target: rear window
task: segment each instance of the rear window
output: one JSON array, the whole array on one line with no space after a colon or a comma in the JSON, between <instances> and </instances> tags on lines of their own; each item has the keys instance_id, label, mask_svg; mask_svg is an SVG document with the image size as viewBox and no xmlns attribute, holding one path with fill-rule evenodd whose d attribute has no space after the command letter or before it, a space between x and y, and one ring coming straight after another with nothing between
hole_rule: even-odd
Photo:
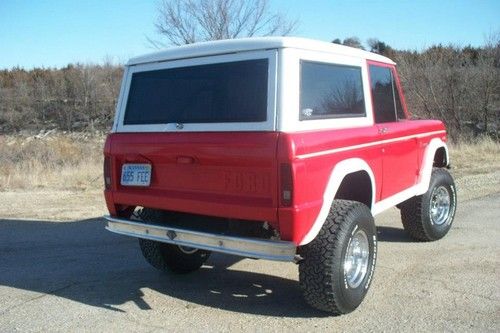
<instances>
[{"instance_id":1,"label":"rear window","mask_svg":"<svg viewBox=\"0 0 500 333\"><path fill-rule=\"evenodd\" d=\"M265 122L267 117L268 59L259 59L233 62L194 66L133 73L130 86L124 119L124 125L183 123L219 123L242 122Z\"/></svg>"}]
</instances>

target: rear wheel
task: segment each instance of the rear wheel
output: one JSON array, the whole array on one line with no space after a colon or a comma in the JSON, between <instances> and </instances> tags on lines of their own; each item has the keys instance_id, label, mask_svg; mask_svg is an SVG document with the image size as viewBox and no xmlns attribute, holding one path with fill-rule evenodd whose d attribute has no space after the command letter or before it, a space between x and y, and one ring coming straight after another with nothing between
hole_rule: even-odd
<instances>
[{"instance_id":1,"label":"rear wheel","mask_svg":"<svg viewBox=\"0 0 500 333\"><path fill-rule=\"evenodd\" d=\"M188 273L199 269L209 257L211 252L194 248L164 243L146 239L139 239L139 242L142 253L147 262L157 269L164 271L171 271L177 273ZM150 222L161 222L164 218L163 211L144 208L139 212L139 216L143 221Z\"/></svg>"},{"instance_id":2,"label":"rear wheel","mask_svg":"<svg viewBox=\"0 0 500 333\"><path fill-rule=\"evenodd\" d=\"M446 169L434 169L432 173L431 179L428 191L422 195L409 199L400 205L402 222L405 229L410 236L415 239L421 241L431 241L439 239L445 236L450 229L454 218L456 207L456 189L453 179Z\"/></svg>"},{"instance_id":3,"label":"rear wheel","mask_svg":"<svg viewBox=\"0 0 500 333\"><path fill-rule=\"evenodd\" d=\"M210 255L209 251L163 243L144 239L139 239L139 242L142 253L146 260L154 267L163 271L171 271L177 273L189 273L200 268Z\"/></svg>"},{"instance_id":4,"label":"rear wheel","mask_svg":"<svg viewBox=\"0 0 500 333\"><path fill-rule=\"evenodd\" d=\"M335 200L328 216L322 228L316 238L310 243L300 248L300 253L303 258L299 265L299 280L306 301L315 308L338 315L351 312L361 304L368 290L373 276L376 259L376 230L371 212L367 206L358 202L342 200Z\"/></svg>"}]
</instances>

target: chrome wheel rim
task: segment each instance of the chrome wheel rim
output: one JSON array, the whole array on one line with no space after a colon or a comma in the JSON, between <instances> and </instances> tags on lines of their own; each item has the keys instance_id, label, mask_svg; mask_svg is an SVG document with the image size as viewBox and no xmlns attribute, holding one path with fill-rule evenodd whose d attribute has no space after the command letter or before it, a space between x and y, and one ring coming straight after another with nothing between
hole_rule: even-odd
<instances>
[{"instance_id":1,"label":"chrome wheel rim","mask_svg":"<svg viewBox=\"0 0 500 333\"><path fill-rule=\"evenodd\" d=\"M443 186L439 186L433 190L431 195L430 208L430 217L433 224L437 225L441 225L445 223L448 219L449 215L450 215L451 205L450 195L447 189Z\"/></svg>"},{"instance_id":2,"label":"chrome wheel rim","mask_svg":"<svg viewBox=\"0 0 500 333\"><path fill-rule=\"evenodd\" d=\"M345 280L350 288L357 288L362 282L367 274L369 257L369 244L367 234L362 230L357 230L351 238L345 254L344 263L344 272Z\"/></svg>"}]
</instances>

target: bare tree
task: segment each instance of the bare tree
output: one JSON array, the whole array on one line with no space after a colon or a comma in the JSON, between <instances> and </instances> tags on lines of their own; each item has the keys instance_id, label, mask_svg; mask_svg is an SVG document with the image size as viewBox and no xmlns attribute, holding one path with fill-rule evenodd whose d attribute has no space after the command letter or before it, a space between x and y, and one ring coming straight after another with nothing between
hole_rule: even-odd
<instances>
[{"instance_id":1,"label":"bare tree","mask_svg":"<svg viewBox=\"0 0 500 333\"><path fill-rule=\"evenodd\" d=\"M364 50L364 48L359 38L354 36L352 37L344 38L343 45Z\"/></svg>"},{"instance_id":2,"label":"bare tree","mask_svg":"<svg viewBox=\"0 0 500 333\"><path fill-rule=\"evenodd\" d=\"M368 38L367 43L370 48L370 52L372 52L380 54L386 56L390 58L394 56L395 55L395 51L387 44L386 43L381 41L376 38Z\"/></svg>"},{"instance_id":3,"label":"bare tree","mask_svg":"<svg viewBox=\"0 0 500 333\"><path fill-rule=\"evenodd\" d=\"M158 15L155 25L158 34L168 42L148 39L151 44L158 48L169 44L176 45L188 44L200 41L227 39L243 37L281 35L288 35L296 29L297 21L289 21L282 13L270 11L268 0L162 0L158 6Z\"/></svg>"},{"instance_id":4,"label":"bare tree","mask_svg":"<svg viewBox=\"0 0 500 333\"><path fill-rule=\"evenodd\" d=\"M58 129L70 131L95 130L106 130L111 125L123 70L121 66L104 63L104 65L69 65L61 69L52 69L36 68L28 71L20 68L14 68L10 70L0 70L0 133L6 133L26 130L32 132L43 130Z\"/></svg>"},{"instance_id":5,"label":"bare tree","mask_svg":"<svg viewBox=\"0 0 500 333\"><path fill-rule=\"evenodd\" d=\"M495 54L500 51L500 43L498 38L489 42L482 48L447 46L438 45L429 48L420 53L412 52L399 52L395 58L399 66L399 71L409 105L416 117L441 119L445 122L452 138L457 139L467 138L471 129L473 134L488 134L498 139L498 116L494 116L500 112L500 66L495 65Z\"/></svg>"}]
</instances>

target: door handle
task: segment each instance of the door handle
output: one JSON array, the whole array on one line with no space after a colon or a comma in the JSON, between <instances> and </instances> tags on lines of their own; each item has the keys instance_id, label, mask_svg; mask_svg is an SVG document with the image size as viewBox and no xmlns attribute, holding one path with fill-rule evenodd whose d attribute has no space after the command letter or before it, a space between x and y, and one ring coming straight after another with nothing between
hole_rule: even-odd
<instances>
[{"instance_id":1,"label":"door handle","mask_svg":"<svg viewBox=\"0 0 500 333\"><path fill-rule=\"evenodd\" d=\"M177 163L180 164L194 164L196 161L194 157L188 156L178 156L177 159Z\"/></svg>"}]
</instances>

